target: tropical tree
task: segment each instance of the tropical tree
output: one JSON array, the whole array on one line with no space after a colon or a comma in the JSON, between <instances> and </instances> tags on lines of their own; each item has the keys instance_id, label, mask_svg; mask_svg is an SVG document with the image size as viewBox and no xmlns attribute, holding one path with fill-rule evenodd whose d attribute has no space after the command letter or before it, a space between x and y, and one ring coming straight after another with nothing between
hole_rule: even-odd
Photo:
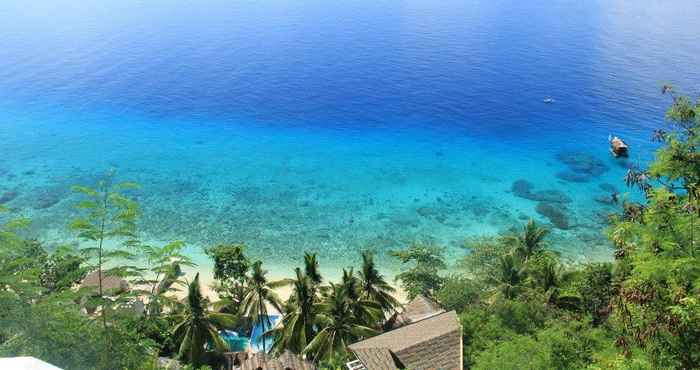
<instances>
[{"instance_id":1,"label":"tropical tree","mask_svg":"<svg viewBox=\"0 0 700 370\"><path fill-rule=\"evenodd\" d=\"M142 247L148 266L147 272L149 276L137 282L141 285L148 287L142 291L148 298L148 302L146 312L150 315L160 315L164 307L173 307L177 305L177 300L170 293L178 291L176 285L186 285L181 278L184 274L182 271L182 266L195 266L189 257L183 254L184 243L180 241L175 241L160 247L147 245Z\"/></svg>"},{"instance_id":2,"label":"tropical tree","mask_svg":"<svg viewBox=\"0 0 700 370\"><path fill-rule=\"evenodd\" d=\"M379 305L384 312L389 314L395 311L400 305L397 299L391 295L395 293L395 289L387 282L382 274L378 270L374 261L374 254L370 251L362 251L362 266L360 271L358 271L358 275L360 286L360 298L375 302Z\"/></svg>"},{"instance_id":3,"label":"tropical tree","mask_svg":"<svg viewBox=\"0 0 700 370\"><path fill-rule=\"evenodd\" d=\"M356 319L365 326L375 327L381 324L382 314L381 307L378 302L361 297L361 281L354 273L352 268L349 269L344 269L339 286L340 290L344 293L345 297L348 301Z\"/></svg>"},{"instance_id":4,"label":"tropical tree","mask_svg":"<svg viewBox=\"0 0 700 370\"><path fill-rule=\"evenodd\" d=\"M76 204L76 208L83 213L73 220L69 227L78 233L78 238L93 243L87 247L83 247L82 251L93 260L98 276L97 305L101 306L100 314L104 329L107 330L107 308L116 302L105 298L103 287L104 278L109 275L122 276L127 276L135 274L134 269L121 265L105 269L106 264L111 260L126 260L135 256L131 250L139 244L136 238L136 223L139 212L138 204L127 196L125 192L138 188L138 184L130 183L112 184L114 172L109 172L105 178L99 181L95 189L83 186L74 186L72 190L83 195L84 199ZM115 239L122 242L124 248L115 247L106 249L105 242L110 239Z\"/></svg>"},{"instance_id":5,"label":"tropical tree","mask_svg":"<svg viewBox=\"0 0 700 370\"><path fill-rule=\"evenodd\" d=\"M304 252L304 271L306 276L310 279L311 283L318 287L322 282L322 276L319 269L319 264L316 253Z\"/></svg>"},{"instance_id":6,"label":"tropical tree","mask_svg":"<svg viewBox=\"0 0 700 370\"><path fill-rule=\"evenodd\" d=\"M262 261L257 261L252 264L251 273L248 282L248 291L241 304L244 315L250 318L254 325L260 325L263 333L271 329L272 323L268 311L268 305L279 312L283 312L282 307L282 301L274 290L289 284L290 280L269 281L266 276L268 271L262 269ZM263 351L267 353L267 339L265 335L262 336Z\"/></svg>"},{"instance_id":7,"label":"tropical tree","mask_svg":"<svg viewBox=\"0 0 700 370\"><path fill-rule=\"evenodd\" d=\"M272 349L274 353L281 353L285 350L289 350L295 353L301 353L316 334L316 316L318 312L316 305L319 299L315 285L312 281L300 268L295 268L295 278L292 282L293 288L292 294L285 307L284 314L280 324L275 328L269 331L269 335L275 339Z\"/></svg>"},{"instance_id":8,"label":"tropical tree","mask_svg":"<svg viewBox=\"0 0 700 370\"><path fill-rule=\"evenodd\" d=\"M635 343L648 353L655 368L672 368L687 369L700 367L700 270L700 255L698 245L700 210L700 101L676 94L671 87L664 86L663 92L672 96L672 104L666 115L670 127L657 130L653 138L663 144L647 171L637 167L630 170L626 178L628 185L642 190L647 200L646 205L637 207L636 217L619 217L610 231L610 237L616 247L615 282L620 296L613 298L614 315L622 324L622 333L616 341L628 354Z\"/></svg>"},{"instance_id":9,"label":"tropical tree","mask_svg":"<svg viewBox=\"0 0 700 370\"><path fill-rule=\"evenodd\" d=\"M218 334L218 330L233 327L236 322L235 316L223 313L212 312L207 309L208 302L201 294L199 282L199 274L196 274L194 280L189 284L188 289L187 303L184 312L174 315L178 323L173 330L173 336L178 346L178 357L185 362L192 365L196 368L207 362L207 346L211 346L215 352L221 352L228 349L227 345Z\"/></svg>"},{"instance_id":10,"label":"tropical tree","mask_svg":"<svg viewBox=\"0 0 700 370\"><path fill-rule=\"evenodd\" d=\"M494 273L488 280L494 288L496 294L494 297L500 295L507 299L511 299L517 296L522 290L522 285L527 276L525 267L519 258L510 253L500 256L498 259Z\"/></svg>"},{"instance_id":11,"label":"tropical tree","mask_svg":"<svg viewBox=\"0 0 700 370\"><path fill-rule=\"evenodd\" d=\"M534 220L530 219L523 229L522 233L506 236L506 243L511 246L518 255L526 262L533 256L544 250L545 244L545 239L549 232L548 228L541 227L536 224Z\"/></svg>"},{"instance_id":12,"label":"tropical tree","mask_svg":"<svg viewBox=\"0 0 700 370\"><path fill-rule=\"evenodd\" d=\"M245 244L222 244L208 249L207 254L214 260L214 277L218 283L214 288L220 297L220 301L215 305L227 312L238 312L247 291L246 283L248 279L247 273L250 269L250 262L248 258L245 254Z\"/></svg>"},{"instance_id":13,"label":"tropical tree","mask_svg":"<svg viewBox=\"0 0 700 370\"><path fill-rule=\"evenodd\" d=\"M303 352L312 358L314 362L329 361L336 357L343 357L347 355L347 346L355 341L378 334L376 330L367 326L356 316L351 303L348 298L347 286L331 283L328 292L319 306L320 311L317 317L318 333L306 347Z\"/></svg>"},{"instance_id":14,"label":"tropical tree","mask_svg":"<svg viewBox=\"0 0 700 370\"><path fill-rule=\"evenodd\" d=\"M435 246L419 243L411 245L405 250L391 252L390 254L398 259L405 265L410 266L405 268L397 275L395 279L401 282L403 288L406 292L409 300L420 294L431 297L441 286L444 280L439 274L446 266L443 255L445 250Z\"/></svg>"}]
</instances>

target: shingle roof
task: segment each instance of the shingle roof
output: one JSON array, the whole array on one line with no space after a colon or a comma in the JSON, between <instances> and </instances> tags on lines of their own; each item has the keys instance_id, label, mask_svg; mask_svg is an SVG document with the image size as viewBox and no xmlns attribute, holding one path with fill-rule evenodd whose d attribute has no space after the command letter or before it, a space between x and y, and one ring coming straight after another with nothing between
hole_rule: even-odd
<instances>
[{"instance_id":1,"label":"shingle roof","mask_svg":"<svg viewBox=\"0 0 700 370\"><path fill-rule=\"evenodd\" d=\"M433 316L351 345L348 347L355 353L364 353L364 349L384 349L390 351L405 367L413 370L428 369L441 369L445 370L462 369L462 357L461 328L455 311L450 311Z\"/></svg>"},{"instance_id":2,"label":"shingle roof","mask_svg":"<svg viewBox=\"0 0 700 370\"><path fill-rule=\"evenodd\" d=\"M117 276L110 275L103 271L102 284L104 292L113 291L118 291L127 290L129 286L128 282L122 278ZM81 288L92 288L96 290L99 285L99 271L93 271L86 276L81 283Z\"/></svg>"},{"instance_id":3,"label":"shingle roof","mask_svg":"<svg viewBox=\"0 0 700 370\"><path fill-rule=\"evenodd\" d=\"M315 370L313 364L290 352L288 351L276 357L269 354L261 353L237 352L232 352L224 353L227 364L227 369L254 370L260 369L265 370Z\"/></svg>"},{"instance_id":4,"label":"shingle roof","mask_svg":"<svg viewBox=\"0 0 700 370\"><path fill-rule=\"evenodd\" d=\"M353 352L359 360L364 364L367 369L396 369L397 365L392 355L390 350L383 348L360 348L353 350Z\"/></svg>"},{"instance_id":5,"label":"shingle roof","mask_svg":"<svg viewBox=\"0 0 700 370\"><path fill-rule=\"evenodd\" d=\"M398 324L406 324L416 322L435 315L446 312L439 304L432 300L421 295L418 295L407 304L404 307L404 311L399 315Z\"/></svg>"}]
</instances>

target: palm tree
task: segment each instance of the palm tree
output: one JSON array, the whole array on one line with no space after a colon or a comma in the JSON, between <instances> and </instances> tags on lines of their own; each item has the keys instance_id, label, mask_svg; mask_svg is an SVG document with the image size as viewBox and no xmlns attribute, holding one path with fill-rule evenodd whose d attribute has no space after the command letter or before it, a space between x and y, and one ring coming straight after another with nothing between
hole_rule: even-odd
<instances>
[{"instance_id":1,"label":"palm tree","mask_svg":"<svg viewBox=\"0 0 700 370\"><path fill-rule=\"evenodd\" d=\"M526 262L531 257L542 251L544 248L544 240L549 233L548 229L537 225L534 220L530 219L524 228L522 234L515 234L506 238L508 242L512 243L517 254Z\"/></svg>"},{"instance_id":2,"label":"palm tree","mask_svg":"<svg viewBox=\"0 0 700 370\"><path fill-rule=\"evenodd\" d=\"M533 269L530 273L533 284L544 292L546 304L559 306L560 308L577 309L580 302L580 297L563 294L562 296L560 287L573 277L573 273L566 270L562 264L555 258L547 254L543 254L539 260L537 268Z\"/></svg>"},{"instance_id":3,"label":"palm tree","mask_svg":"<svg viewBox=\"0 0 700 370\"><path fill-rule=\"evenodd\" d=\"M319 270L319 264L317 258L317 254L313 253L305 252L304 256L305 274L315 286L319 286L322 282L322 277Z\"/></svg>"},{"instance_id":4,"label":"palm tree","mask_svg":"<svg viewBox=\"0 0 700 370\"><path fill-rule=\"evenodd\" d=\"M343 269L343 273L339 287L341 288L344 293L345 297L348 301L356 319L364 325L374 327L381 321L383 312L379 303L373 300L362 297L361 286L361 281L354 273L353 268L348 269Z\"/></svg>"},{"instance_id":5,"label":"palm tree","mask_svg":"<svg viewBox=\"0 0 700 370\"><path fill-rule=\"evenodd\" d=\"M205 363L206 345L211 344L216 352L225 351L228 347L218 334L218 328L232 327L235 323L235 317L228 314L209 312L207 308L207 302L201 294L199 283L199 273L188 287L187 305L183 313L175 316L178 322L173 331L173 336L179 345L178 357L187 363L191 364L196 368Z\"/></svg>"},{"instance_id":6,"label":"palm tree","mask_svg":"<svg viewBox=\"0 0 700 370\"><path fill-rule=\"evenodd\" d=\"M276 353L281 353L285 350L289 350L295 353L301 353L315 335L315 322L317 311L316 304L318 300L317 291L311 279L298 268L295 269L296 278L293 282L293 292L285 308L285 314L282 319L280 325L267 333L276 339L272 347L272 351Z\"/></svg>"},{"instance_id":7,"label":"palm tree","mask_svg":"<svg viewBox=\"0 0 700 370\"><path fill-rule=\"evenodd\" d=\"M350 301L348 297L347 286L331 284L328 293L319 306L320 311L317 317L317 323L320 330L313 340L306 347L303 352L312 357L314 362L327 361L336 356L343 356L347 354L347 345L360 339L376 335L377 331L361 323L355 315Z\"/></svg>"},{"instance_id":8,"label":"palm tree","mask_svg":"<svg viewBox=\"0 0 700 370\"><path fill-rule=\"evenodd\" d=\"M267 332L272 327L272 323L269 317L267 306L269 305L279 312L283 312L282 307L282 301L274 290L290 283L290 280L268 281L266 275L268 271L262 270L262 261L257 261L252 265L251 274L248 280L248 291L242 302L243 314L252 320L254 326L260 324L263 333ZM263 344L263 351L267 353L266 338L265 334L261 337Z\"/></svg>"},{"instance_id":9,"label":"palm tree","mask_svg":"<svg viewBox=\"0 0 700 370\"><path fill-rule=\"evenodd\" d=\"M514 298L519 292L526 277L526 271L521 261L512 254L506 254L498 258L493 275L489 278L489 282L494 285L497 293L508 299Z\"/></svg>"},{"instance_id":10,"label":"palm tree","mask_svg":"<svg viewBox=\"0 0 700 370\"><path fill-rule=\"evenodd\" d=\"M358 273L360 284L361 297L364 299L377 302L381 308L386 313L393 313L400 304L397 299L391 295L396 291L384 278L384 277L377 269L373 259L374 255L371 251L365 251L361 253L363 262L362 269Z\"/></svg>"}]
</instances>

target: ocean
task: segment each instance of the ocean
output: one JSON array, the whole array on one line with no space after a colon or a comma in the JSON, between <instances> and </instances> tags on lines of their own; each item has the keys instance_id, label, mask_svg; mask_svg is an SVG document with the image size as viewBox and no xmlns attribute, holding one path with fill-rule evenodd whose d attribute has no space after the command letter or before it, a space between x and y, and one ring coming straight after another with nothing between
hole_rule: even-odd
<instances>
[{"instance_id":1,"label":"ocean","mask_svg":"<svg viewBox=\"0 0 700 370\"><path fill-rule=\"evenodd\" d=\"M143 210L138 233L149 244L183 239L203 272L211 269L203 248L220 243L246 242L249 255L280 275L301 263L303 251L316 251L327 274L358 262L360 249L375 249L382 268L391 275L399 267L386 253L418 241L443 246L450 264L458 264L466 240L519 228L530 218L551 228L550 247L575 262L611 259L611 247L605 235L606 216L621 207L610 203L612 192L636 200L640 195L624 186L623 177L629 166L647 164L656 148L649 139L654 128L665 126L664 113L671 100L660 92L666 82L695 97L700 87L700 8L695 0L571 1L448 0L252 1L56 1L44 2L5 1L0 6L0 201L14 213L34 220L28 234L42 240L48 248L77 240L66 226L76 214L72 184L94 185L105 172L115 169L117 181L136 181L143 187L134 194ZM620 135L631 147L629 160L613 159L608 150L608 135Z\"/></svg>"}]
</instances>

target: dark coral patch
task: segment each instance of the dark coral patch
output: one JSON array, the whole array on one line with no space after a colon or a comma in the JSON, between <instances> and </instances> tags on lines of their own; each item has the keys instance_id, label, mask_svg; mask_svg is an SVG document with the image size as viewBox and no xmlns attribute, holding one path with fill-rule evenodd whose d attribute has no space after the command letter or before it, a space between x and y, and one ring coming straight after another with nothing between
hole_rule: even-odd
<instances>
[{"instance_id":1,"label":"dark coral patch","mask_svg":"<svg viewBox=\"0 0 700 370\"><path fill-rule=\"evenodd\" d=\"M11 191L7 191L0 196L0 204L6 203L13 200L14 199L19 195L19 193L13 190L9 190Z\"/></svg>"},{"instance_id":2,"label":"dark coral patch","mask_svg":"<svg viewBox=\"0 0 700 370\"><path fill-rule=\"evenodd\" d=\"M567 216L564 212L565 208L559 205L554 204L545 202L539 202L536 208L537 213L545 217L556 227L560 229L569 229L570 227L569 221Z\"/></svg>"},{"instance_id":3,"label":"dark coral patch","mask_svg":"<svg viewBox=\"0 0 700 370\"><path fill-rule=\"evenodd\" d=\"M556 173L556 177L562 180L569 182L583 183L591 181L591 175L584 173L579 173L571 171L563 171Z\"/></svg>"},{"instance_id":4,"label":"dark coral patch","mask_svg":"<svg viewBox=\"0 0 700 370\"><path fill-rule=\"evenodd\" d=\"M523 178L514 182L513 183L511 189L515 196L530 200L542 202L561 203L571 203L571 198L561 191L553 189L550 189L538 191L533 191L534 185Z\"/></svg>"},{"instance_id":5,"label":"dark coral patch","mask_svg":"<svg viewBox=\"0 0 700 370\"><path fill-rule=\"evenodd\" d=\"M584 152L563 152L558 154L557 155L557 159L568 166L571 171L586 174L592 176L599 176L610 169L605 165L601 159Z\"/></svg>"}]
</instances>

